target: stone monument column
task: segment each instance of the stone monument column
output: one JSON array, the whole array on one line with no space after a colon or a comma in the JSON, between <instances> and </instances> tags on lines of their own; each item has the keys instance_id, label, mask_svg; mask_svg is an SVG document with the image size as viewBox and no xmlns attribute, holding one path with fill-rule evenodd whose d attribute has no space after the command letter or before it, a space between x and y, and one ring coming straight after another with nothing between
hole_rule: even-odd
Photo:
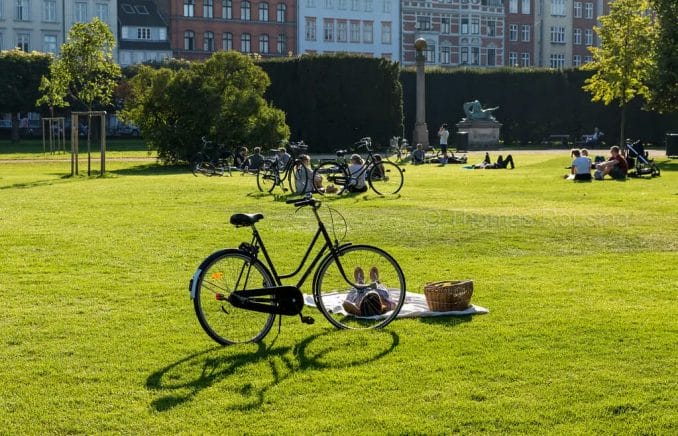
<instances>
[{"instance_id":1,"label":"stone monument column","mask_svg":"<svg viewBox=\"0 0 678 436\"><path fill-rule=\"evenodd\" d=\"M415 148L417 143L421 143L425 147L429 146L428 130L425 120L425 80L424 71L425 57L423 53L427 46L425 39L419 37L415 42L416 55L415 59L416 63L416 118L413 136L413 145Z\"/></svg>"}]
</instances>

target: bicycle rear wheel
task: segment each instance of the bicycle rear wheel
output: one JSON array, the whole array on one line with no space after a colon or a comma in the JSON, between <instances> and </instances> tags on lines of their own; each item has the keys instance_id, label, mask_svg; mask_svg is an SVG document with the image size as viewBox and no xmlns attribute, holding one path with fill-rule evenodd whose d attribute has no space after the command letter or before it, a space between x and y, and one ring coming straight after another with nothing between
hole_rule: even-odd
<instances>
[{"instance_id":1,"label":"bicycle rear wheel","mask_svg":"<svg viewBox=\"0 0 678 436\"><path fill-rule=\"evenodd\" d=\"M313 289L316 306L332 325L344 329L361 329L380 328L386 326L397 316L404 302L406 293L404 275L398 263L386 252L376 247L365 245L348 245L338 249L337 258L330 255L324 258L315 275ZM350 313L345 304L346 298L350 292L358 290L365 291L387 292L388 304L381 307L386 313L370 316L355 315Z\"/></svg>"},{"instance_id":2,"label":"bicycle rear wheel","mask_svg":"<svg viewBox=\"0 0 678 436\"><path fill-rule=\"evenodd\" d=\"M287 179L290 191L295 194L302 194L313 191L313 185L308 176L308 172L301 162L301 161L297 159L289 170Z\"/></svg>"},{"instance_id":3,"label":"bicycle rear wheel","mask_svg":"<svg viewBox=\"0 0 678 436\"><path fill-rule=\"evenodd\" d=\"M260 167L257 173L257 185L260 191L265 192L272 192L275 187L279 182L279 174L277 168L275 168L275 164L269 161L265 161Z\"/></svg>"},{"instance_id":4,"label":"bicycle rear wheel","mask_svg":"<svg viewBox=\"0 0 678 436\"><path fill-rule=\"evenodd\" d=\"M210 162L202 160L196 160L191 163L191 170L194 176L198 176L200 174L207 176L212 176L215 172L215 168Z\"/></svg>"},{"instance_id":5,"label":"bicycle rear wheel","mask_svg":"<svg viewBox=\"0 0 678 436\"><path fill-rule=\"evenodd\" d=\"M228 345L251 342L258 342L266 336L274 322L275 315L247 310L231 305L226 298L233 291L275 286L273 278L265 266L258 260L239 250L227 249L212 254L199 266L193 278L191 285L195 311L201 326L210 337L222 345Z\"/></svg>"},{"instance_id":6,"label":"bicycle rear wheel","mask_svg":"<svg viewBox=\"0 0 678 436\"><path fill-rule=\"evenodd\" d=\"M313 179L315 180L321 177L323 189L318 191L326 196L341 195L348 184L350 176L347 168L345 165L335 162L326 162L319 165L313 172Z\"/></svg>"},{"instance_id":7,"label":"bicycle rear wheel","mask_svg":"<svg viewBox=\"0 0 678 436\"><path fill-rule=\"evenodd\" d=\"M399 192L403 185L404 181L403 171L399 166L391 162L383 161L382 162L373 166L368 173L368 182L371 188L379 195L389 195Z\"/></svg>"}]
</instances>

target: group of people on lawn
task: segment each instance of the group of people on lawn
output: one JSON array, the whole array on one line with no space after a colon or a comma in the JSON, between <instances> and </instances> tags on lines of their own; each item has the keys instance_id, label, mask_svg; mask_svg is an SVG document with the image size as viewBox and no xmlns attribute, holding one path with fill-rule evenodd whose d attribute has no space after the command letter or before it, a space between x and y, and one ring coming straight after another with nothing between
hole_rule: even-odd
<instances>
[{"instance_id":1,"label":"group of people on lawn","mask_svg":"<svg viewBox=\"0 0 678 436\"><path fill-rule=\"evenodd\" d=\"M573 149L570 154L573 158L570 169L572 173L565 176L567 179L579 181L589 181L593 179L600 180L609 175L612 179L619 180L624 180L628 172L628 164L626 158L622 155L619 147L615 145L610 148L610 156L606 161L604 158L598 159L600 162L593 163L588 154L588 150L584 149ZM593 176L590 172L594 170Z\"/></svg>"}]
</instances>

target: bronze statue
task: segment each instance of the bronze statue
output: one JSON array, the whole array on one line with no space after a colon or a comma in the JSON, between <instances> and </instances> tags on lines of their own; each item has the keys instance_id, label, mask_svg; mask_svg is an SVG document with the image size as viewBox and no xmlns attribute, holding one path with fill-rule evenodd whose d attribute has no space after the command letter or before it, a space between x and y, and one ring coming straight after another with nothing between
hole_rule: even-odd
<instances>
[{"instance_id":1,"label":"bronze statue","mask_svg":"<svg viewBox=\"0 0 678 436\"><path fill-rule=\"evenodd\" d=\"M490 120L495 121L495 119L491 113L500 107L496 106L498 107L483 109L478 100L475 100L471 102L465 102L463 105L463 109L466 115L466 120L470 121L475 120Z\"/></svg>"}]
</instances>

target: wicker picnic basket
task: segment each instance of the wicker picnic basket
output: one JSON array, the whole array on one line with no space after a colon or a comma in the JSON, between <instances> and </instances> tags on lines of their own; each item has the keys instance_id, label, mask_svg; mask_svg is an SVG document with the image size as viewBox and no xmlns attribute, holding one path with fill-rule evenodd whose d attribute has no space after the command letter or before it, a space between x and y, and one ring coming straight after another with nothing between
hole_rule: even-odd
<instances>
[{"instance_id":1,"label":"wicker picnic basket","mask_svg":"<svg viewBox=\"0 0 678 436\"><path fill-rule=\"evenodd\" d=\"M439 281L426 284L424 288L424 292L428 307L432 311L442 312L446 311L465 310L470 306L470 302L473 292L473 280L458 280L456 281Z\"/></svg>"}]
</instances>

